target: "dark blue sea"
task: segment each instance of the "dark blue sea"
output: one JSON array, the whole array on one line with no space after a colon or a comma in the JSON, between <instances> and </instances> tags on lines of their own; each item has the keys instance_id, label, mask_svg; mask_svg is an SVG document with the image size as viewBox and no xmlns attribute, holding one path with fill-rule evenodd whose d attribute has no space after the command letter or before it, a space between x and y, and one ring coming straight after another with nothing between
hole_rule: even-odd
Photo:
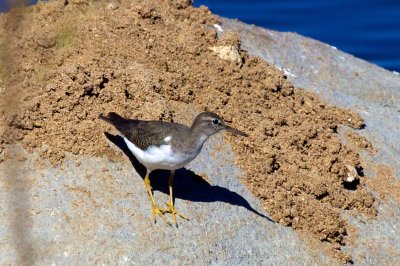
<instances>
[{"instance_id":1,"label":"dark blue sea","mask_svg":"<svg viewBox=\"0 0 400 266\"><path fill-rule=\"evenodd\" d=\"M206 5L214 13L224 17L236 18L244 22L279 31L295 32L325 42L353 55L378 65L389 70L400 72L400 0L291 0L277 1L255 0L195 0L194 6Z\"/></svg>"},{"instance_id":2,"label":"dark blue sea","mask_svg":"<svg viewBox=\"0 0 400 266\"><path fill-rule=\"evenodd\" d=\"M277 1L255 0L195 0L194 6L206 5L213 13L230 18L236 18L244 22L275 30L295 32L327 43L349 53L390 70L400 72L400 0L291 0ZM7 2L20 2L24 0L0 0L0 12L7 10ZM31 3L36 0L26 0Z\"/></svg>"}]
</instances>

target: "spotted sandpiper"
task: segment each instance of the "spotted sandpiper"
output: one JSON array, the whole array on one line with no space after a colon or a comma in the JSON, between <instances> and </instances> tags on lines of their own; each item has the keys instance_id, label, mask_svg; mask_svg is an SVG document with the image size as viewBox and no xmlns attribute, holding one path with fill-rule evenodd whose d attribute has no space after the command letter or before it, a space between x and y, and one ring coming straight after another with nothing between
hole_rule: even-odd
<instances>
[{"instance_id":1,"label":"spotted sandpiper","mask_svg":"<svg viewBox=\"0 0 400 266\"><path fill-rule=\"evenodd\" d=\"M144 180L145 185L152 204L152 216L155 223L157 214L168 224L170 224L163 214L170 213L176 226L176 214L184 219L189 220L175 209L173 197L173 179L175 170L183 167L198 156L206 140L212 135L224 130L242 136L248 136L245 133L226 125L222 118L216 114L211 112L203 112L198 115L190 127L177 123L171 123L160 121L149 121L126 119L111 111L107 116L100 115L99 118L113 125L121 134L128 148L141 164L145 166L147 170ZM159 208L155 202L150 184L149 174L156 169L170 170L169 183L169 202L166 209Z\"/></svg>"}]
</instances>

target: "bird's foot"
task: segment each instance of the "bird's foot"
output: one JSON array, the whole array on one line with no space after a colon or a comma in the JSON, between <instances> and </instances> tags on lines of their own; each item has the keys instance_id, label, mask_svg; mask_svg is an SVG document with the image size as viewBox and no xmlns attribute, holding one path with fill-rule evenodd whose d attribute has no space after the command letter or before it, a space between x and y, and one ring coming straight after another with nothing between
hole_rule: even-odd
<instances>
[{"instance_id":1,"label":"bird's foot","mask_svg":"<svg viewBox=\"0 0 400 266\"><path fill-rule=\"evenodd\" d=\"M167 213L171 214L172 217L175 225L177 226L176 214L177 215L181 217L181 218L186 220L189 221L189 219L179 212L176 209L172 203L164 203L167 205L167 209L162 210L164 214Z\"/></svg>"},{"instance_id":2,"label":"bird's foot","mask_svg":"<svg viewBox=\"0 0 400 266\"><path fill-rule=\"evenodd\" d=\"M161 209L157 206L153 204L152 207L152 214L154 223L156 223L156 216L160 216L167 224L171 226L171 223L166 219L164 215L166 212L165 210Z\"/></svg>"}]
</instances>

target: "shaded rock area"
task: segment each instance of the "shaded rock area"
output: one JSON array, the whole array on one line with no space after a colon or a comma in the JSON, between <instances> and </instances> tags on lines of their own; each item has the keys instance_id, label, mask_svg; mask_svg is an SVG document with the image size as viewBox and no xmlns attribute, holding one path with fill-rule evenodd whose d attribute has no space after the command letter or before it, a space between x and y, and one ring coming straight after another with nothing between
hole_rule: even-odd
<instances>
[{"instance_id":1,"label":"shaded rock area","mask_svg":"<svg viewBox=\"0 0 400 266\"><path fill-rule=\"evenodd\" d=\"M272 38L265 37L269 32L224 19L221 28L232 27L241 34L220 31L221 19L212 15L205 7L193 8L188 1L49 1L1 15L0 53L1 179L2 212L0 235L6 244L0 247L2 263L48 263L173 264L328 264L340 262L395 262L386 247L381 255L375 252L380 243L369 244L369 230L392 243L392 254L398 253L398 238L389 234L398 224L398 205L394 172L383 163L396 167L390 160L397 150L386 139L364 134L376 125L363 115L363 110L348 104L358 93L352 90L348 99L344 90L331 95L316 85L324 79L307 82L307 73L298 73L266 56L264 49ZM185 169L178 171L176 183L176 207L192 220L179 222L179 229L170 227L160 221L155 225L151 222L150 204L141 177L141 168L123 146L113 129L97 119L98 114L113 111L130 118L165 120L189 124L199 111L213 111L223 116L228 123L248 133L247 139L223 135L212 137L203 153ZM152 176L153 187L159 202L167 200L167 172L160 171ZM279 44L281 54L289 54L290 48ZM358 60L330 49L350 62ZM305 83L297 83L296 77L303 74ZM293 61L301 54L291 53ZM342 107L333 106L339 98ZM315 47L311 52L324 51ZM396 108L395 102L387 108ZM301 86L313 93L294 86Z\"/></svg>"}]
</instances>

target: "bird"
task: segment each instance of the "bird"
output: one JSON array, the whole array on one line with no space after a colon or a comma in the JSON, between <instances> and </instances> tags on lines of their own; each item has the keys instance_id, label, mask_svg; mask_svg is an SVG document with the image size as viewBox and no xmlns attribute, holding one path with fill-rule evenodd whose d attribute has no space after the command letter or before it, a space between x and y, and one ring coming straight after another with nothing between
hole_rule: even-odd
<instances>
[{"instance_id":1,"label":"bird","mask_svg":"<svg viewBox=\"0 0 400 266\"><path fill-rule=\"evenodd\" d=\"M203 112L197 115L190 127L179 123L168 122L155 120L148 120L126 119L114 112L111 112L106 115L99 114L99 118L115 127L119 132L129 150L146 169L146 174L144 180L146 189L151 201L153 222L156 223L156 217L160 216L167 224L172 225L164 216L167 212L170 214L176 227L177 225L176 215L185 220L189 220L175 208L173 194L173 179L176 170L182 168L197 157L208 138L217 133L224 130L236 135L247 137L247 134L226 124L224 120L218 115L212 112ZM154 198L150 181L149 176L152 171L160 169L170 171L169 180L169 202L166 209L158 207Z\"/></svg>"}]
</instances>

